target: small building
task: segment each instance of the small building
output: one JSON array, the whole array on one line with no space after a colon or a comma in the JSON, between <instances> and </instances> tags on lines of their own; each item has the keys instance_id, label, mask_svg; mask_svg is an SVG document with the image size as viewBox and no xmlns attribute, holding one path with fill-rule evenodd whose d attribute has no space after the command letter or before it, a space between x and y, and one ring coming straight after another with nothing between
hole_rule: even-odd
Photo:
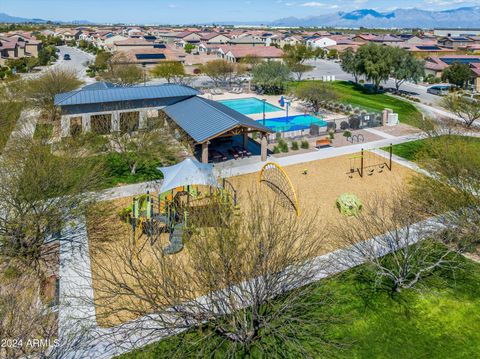
<instances>
[{"instance_id":1,"label":"small building","mask_svg":"<svg viewBox=\"0 0 480 359\"><path fill-rule=\"evenodd\" d=\"M149 119L165 118L169 128L177 134L179 138L187 138L190 143L201 148L201 161L207 164L209 157L209 145L216 140L237 136L243 136L244 147L249 142L249 134L255 132L260 136L261 160L265 162L267 155L267 137L273 131L258 122L218 102L197 96L199 92L195 89L184 85L170 84L150 86L118 87L112 84L99 82L86 86L79 90L55 95L54 104L61 110L61 134L63 138L79 132L93 131L103 134L126 131L128 129L149 130Z\"/></svg>"},{"instance_id":2,"label":"small building","mask_svg":"<svg viewBox=\"0 0 480 359\"><path fill-rule=\"evenodd\" d=\"M445 69L449 66L455 63L460 63L468 65L470 67L472 76L469 82L473 85L476 90L480 92L480 55L452 55L454 54L440 57L427 57L425 64L425 69L426 75L432 75L436 77L440 77Z\"/></svg>"}]
</instances>

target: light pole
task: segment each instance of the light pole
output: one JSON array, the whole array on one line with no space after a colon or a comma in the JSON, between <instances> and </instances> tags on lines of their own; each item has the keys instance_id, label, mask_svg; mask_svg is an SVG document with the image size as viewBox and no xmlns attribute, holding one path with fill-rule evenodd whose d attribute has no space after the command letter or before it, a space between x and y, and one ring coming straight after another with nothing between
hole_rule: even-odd
<instances>
[{"instance_id":1,"label":"light pole","mask_svg":"<svg viewBox=\"0 0 480 359\"><path fill-rule=\"evenodd\" d=\"M290 100L287 100L285 101L286 105L286 123L288 123L288 111L290 103Z\"/></svg>"},{"instance_id":2,"label":"light pole","mask_svg":"<svg viewBox=\"0 0 480 359\"><path fill-rule=\"evenodd\" d=\"M266 109L266 99L262 99L263 105L263 124L265 127L266 119L265 117L266 117L265 113Z\"/></svg>"}]
</instances>

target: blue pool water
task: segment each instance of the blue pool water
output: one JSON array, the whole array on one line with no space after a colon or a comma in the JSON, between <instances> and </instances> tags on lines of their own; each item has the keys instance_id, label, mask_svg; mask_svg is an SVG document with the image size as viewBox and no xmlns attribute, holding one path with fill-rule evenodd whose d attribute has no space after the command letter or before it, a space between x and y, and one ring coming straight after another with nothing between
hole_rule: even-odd
<instances>
[{"instance_id":1,"label":"blue pool water","mask_svg":"<svg viewBox=\"0 0 480 359\"><path fill-rule=\"evenodd\" d=\"M259 114L263 112L263 101L259 99L255 98L243 98L241 99L224 100L218 101L221 103L232 109L245 115ZM271 112L282 111L283 109L270 104L267 101L265 104L265 112L267 113Z\"/></svg>"},{"instance_id":2,"label":"blue pool water","mask_svg":"<svg viewBox=\"0 0 480 359\"><path fill-rule=\"evenodd\" d=\"M327 122L321 119L307 114L308 115L299 115L266 119L264 124L276 132L284 132L300 130L304 130L309 128L312 123L320 127L324 127L327 126ZM263 124L263 120L257 121Z\"/></svg>"}]
</instances>

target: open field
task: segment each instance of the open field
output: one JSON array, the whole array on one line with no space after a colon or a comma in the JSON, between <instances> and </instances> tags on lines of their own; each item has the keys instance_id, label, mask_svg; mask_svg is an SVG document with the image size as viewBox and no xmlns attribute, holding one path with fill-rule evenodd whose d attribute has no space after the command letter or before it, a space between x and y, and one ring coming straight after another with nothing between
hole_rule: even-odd
<instances>
[{"instance_id":1,"label":"open field","mask_svg":"<svg viewBox=\"0 0 480 359\"><path fill-rule=\"evenodd\" d=\"M389 297L388 293L375 291L358 275L363 268L359 267L315 284L315 297L322 297L328 293L333 304L310 312L311 318L321 323L327 313L341 319L337 322L324 324L324 338L342 344L338 347L332 348L324 355L328 358L357 358L361 359L382 358L439 358L460 359L477 357L480 350L480 322L477 317L480 306L480 264L463 259L462 269L457 271L454 276L450 273L444 273L437 271L430 277L423 279L422 283L426 291L415 289L403 291L395 300ZM171 337L136 351L122 355L120 359L148 359L169 357L167 353L174 352L176 347L182 343L192 343L190 348L192 353L199 350L195 346L199 335L194 331ZM324 348L324 344L317 335L316 329L300 324L295 324L299 341L308 353ZM218 357L222 357L222 352L219 348ZM316 298L305 298L312 301Z\"/></svg>"},{"instance_id":2,"label":"open field","mask_svg":"<svg viewBox=\"0 0 480 359\"><path fill-rule=\"evenodd\" d=\"M375 94L369 93L359 86L343 81L332 82L332 84L340 98L339 101L346 104L349 104L355 107L357 106L366 110L378 112L386 108L390 108L395 112L399 114L399 118L400 122L417 127L420 119L421 119L421 114L413 104L385 94ZM289 83L289 89L293 90L300 82Z\"/></svg>"},{"instance_id":3,"label":"open field","mask_svg":"<svg viewBox=\"0 0 480 359\"><path fill-rule=\"evenodd\" d=\"M391 172L385 168L381 174L376 170L371 176L365 175L363 179L356 174L350 175L350 155L291 166L284 168L291 179L297 193L299 201L300 215L308 217L316 214L316 221L319 231L342 218L335 205L336 197L345 192L355 193L365 204L371 197L378 196L388 198L396 186L406 182L414 173L407 168L394 164ZM120 221L118 213L121 209L131 204L131 198L123 198L115 201L104 203L95 209L95 215L89 216L88 226L95 294L101 293L106 286L102 282L106 276L102 267L116 268L121 273L121 248L127 248L132 239L132 231L129 225ZM272 195L270 189L263 185L258 188L258 172L228 179L238 191L240 206L257 186L261 195L258 199L265 201ZM100 325L107 326L113 325L126 320L133 319L131 313L125 313L110 317L108 313L111 304L102 298L97 309L97 319ZM337 249L339 245L335 240L334 236L327 232L324 236L324 241L321 254ZM175 265L185 261L185 256L188 256L188 241L184 250L178 254L171 256ZM383 158L373 155L366 158L366 165L383 162ZM168 242L168 236L164 235L155 245L166 246ZM143 257L149 257L150 244L146 243L142 253ZM121 303L121 298L115 298L115 305L140 305L137 303ZM355 218L351 218L351 226L355 225ZM289 210L282 207L278 210ZM302 174L306 170L308 174Z\"/></svg>"}]
</instances>

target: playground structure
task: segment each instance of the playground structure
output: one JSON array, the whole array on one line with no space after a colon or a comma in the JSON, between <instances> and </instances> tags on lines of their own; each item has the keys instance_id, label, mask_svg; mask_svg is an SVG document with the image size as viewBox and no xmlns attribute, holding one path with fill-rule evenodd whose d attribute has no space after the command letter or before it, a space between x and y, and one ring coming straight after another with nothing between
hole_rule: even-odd
<instances>
[{"instance_id":1,"label":"playground structure","mask_svg":"<svg viewBox=\"0 0 480 359\"><path fill-rule=\"evenodd\" d=\"M273 162L268 162L261 169L259 177L259 182L267 185L278 197L282 206L288 209L295 211L296 215L299 216L300 212L297 195L290 179L281 166Z\"/></svg>"},{"instance_id":2,"label":"playground structure","mask_svg":"<svg viewBox=\"0 0 480 359\"><path fill-rule=\"evenodd\" d=\"M344 193L338 197L337 197L336 201L336 205L340 213L345 216L355 216L359 214L363 206L360 200L356 195L349 193Z\"/></svg>"},{"instance_id":3,"label":"playground structure","mask_svg":"<svg viewBox=\"0 0 480 359\"><path fill-rule=\"evenodd\" d=\"M169 233L169 245L162 250L166 254L174 254L183 250L184 240L190 233L192 228L202 226L215 226L219 223L208 223L201 217L206 209L218 205L227 205L231 208L235 208L237 204L237 196L235 188L225 178L219 183L213 174L211 165L200 163L189 158L176 166L159 168L164 174L164 181L157 196L148 193L133 198L131 207L123 217L130 222L132 229L132 244L138 254L146 244L154 245L162 234ZM146 240L142 241L145 236Z\"/></svg>"},{"instance_id":4,"label":"playground structure","mask_svg":"<svg viewBox=\"0 0 480 359\"><path fill-rule=\"evenodd\" d=\"M383 156L380 152L383 149L376 149L364 150L362 147L360 154L353 156L349 158L350 162L350 169L348 173L349 178L353 178L354 173L358 173L361 178L366 174L371 177L375 172L382 173L386 169L390 171L392 170L392 162L393 146L391 143L388 149L388 157Z\"/></svg>"}]
</instances>

